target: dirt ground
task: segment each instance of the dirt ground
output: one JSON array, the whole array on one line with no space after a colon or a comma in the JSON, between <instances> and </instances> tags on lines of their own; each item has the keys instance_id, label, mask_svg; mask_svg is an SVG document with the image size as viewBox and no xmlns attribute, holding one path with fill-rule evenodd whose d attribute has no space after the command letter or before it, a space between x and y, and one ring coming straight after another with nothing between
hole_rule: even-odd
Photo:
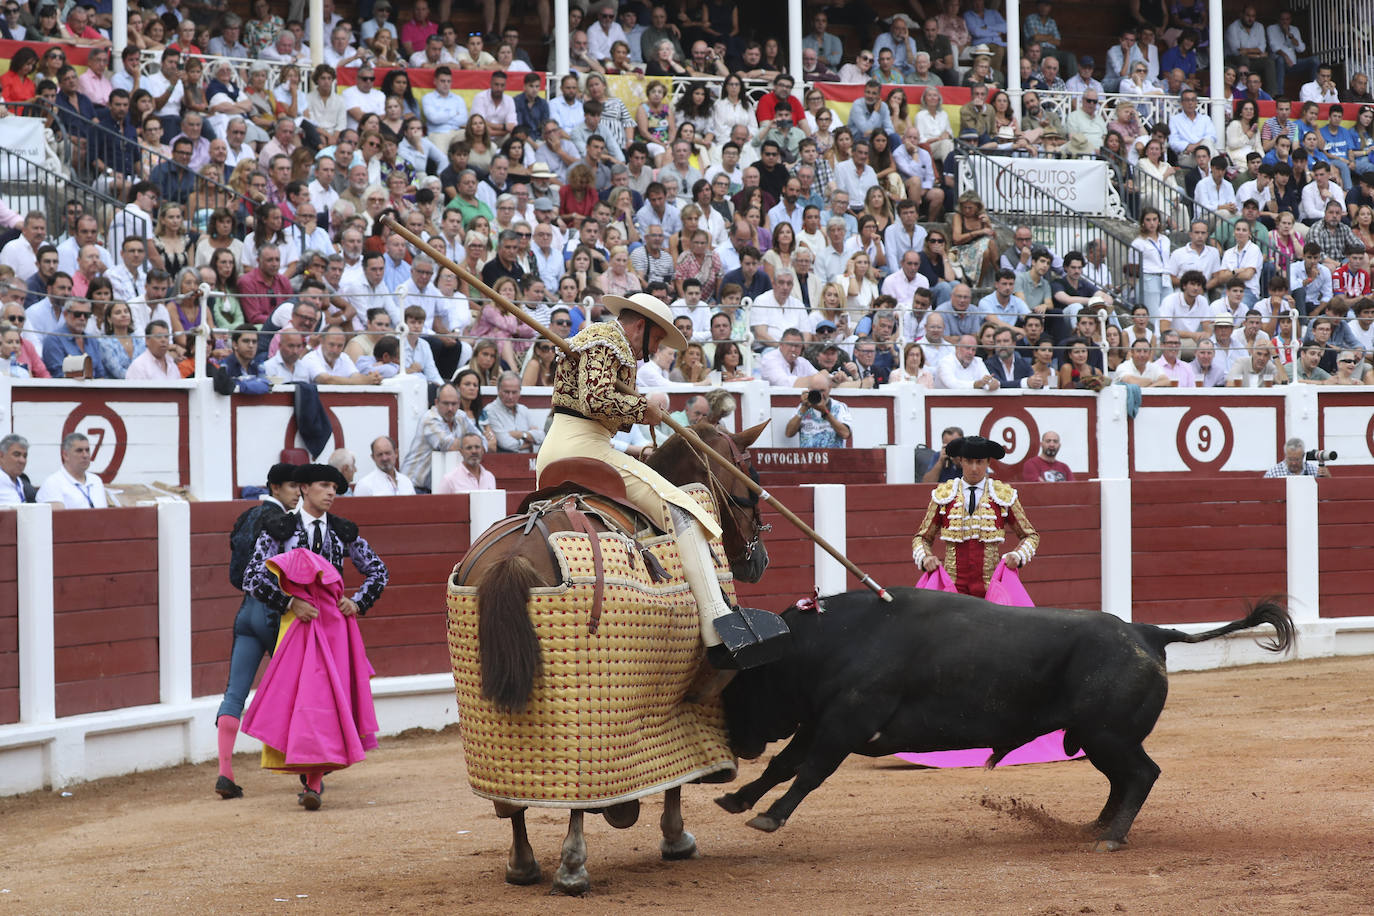
<instances>
[{"instance_id":1,"label":"dirt ground","mask_svg":"<svg viewBox=\"0 0 1374 916\"><path fill-rule=\"evenodd\" d=\"M529 831L547 877L542 887L511 887L501 881L509 827L468 790L457 729L387 739L366 763L328 778L323 810L307 814L295 804L294 779L266 774L246 755L234 761L247 798L222 802L212 792L214 765L187 766L75 786L68 797L46 791L0 800L0 913L261 913L574 912L697 912L1089 914L1374 913L1374 843L1370 836L1374 730L1374 657L1304 662L1174 675L1169 703L1146 749L1164 770L1122 853L1090 854L1071 825L1092 819L1106 799L1106 781L1083 761L987 770L920 770L897 761L851 758L775 835L757 833L710 802L719 787L691 786L684 789L684 814L702 852L697 860L667 864L657 855L659 800L649 800L635 828L615 832L598 817L587 818L592 893L581 901L546 896L567 819L561 812L532 813ZM743 765L747 779L760 772L763 760Z\"/></svg>"}]
</instances>

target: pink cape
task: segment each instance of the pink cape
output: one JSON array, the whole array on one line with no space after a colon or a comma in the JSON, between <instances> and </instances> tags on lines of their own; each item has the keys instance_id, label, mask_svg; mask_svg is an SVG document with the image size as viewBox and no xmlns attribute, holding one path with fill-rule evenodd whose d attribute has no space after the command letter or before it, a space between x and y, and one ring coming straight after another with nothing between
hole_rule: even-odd
<instances>
[{"instance_id":1,"label":"pink cape","mask_svg":"<svg viewBox=\"0 0 1374 916\"><path fill-rule=\"evenodd\" d=\"M1060 761L1074 758L1064 756L1064 732L1060 730L1039 737L1017 748L999 762L998 766ZM981 748L920 753L900 753L893 755L909 763L935 768L983 767L992 754L991 748ZM1000 561L987 588L986 599L994 603L1010 606L1029 607L1033 605L1016 572ZM935 571L922 576L916 586L941 591L956 592L954 584L941 565ZM1081 750L1072 757L1083 756Z\"/></svg>"},{"instance_id":2,"label":"pink cape","mask_svg":"<svg viewBox=\"0 0 1374 916\"><path fill-rule=\"evenodd\" d=\"M253 702L242 719L242 730L280 753L276 757L264 752L264 766L294 772L339 769L365 759L366 751L377 747L377 725L369 681L374 671L366 656L356 617L345 617L338 608L343 591L342 577L328 562L308 549L297 548L266 561L287 594L306 600L321 611L313 621L291 620L261 681Z\"/></svg>"}]
</instances>

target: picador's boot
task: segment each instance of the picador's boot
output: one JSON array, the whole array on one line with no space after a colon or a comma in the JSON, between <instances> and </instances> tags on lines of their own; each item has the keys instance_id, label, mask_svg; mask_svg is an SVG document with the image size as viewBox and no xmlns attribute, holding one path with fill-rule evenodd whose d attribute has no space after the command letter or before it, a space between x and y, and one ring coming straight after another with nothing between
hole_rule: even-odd
<instances>
[{"instance_id":1,"label":"picador's boot","mask_svg":"<svg viewBox=\"0 0 1374 916\"><path fill-rule=\"evenodd\" d=\"M790 632L781 617L763 610L740 607L730 608L721 591L705 532L688 512L675 506L671 510L683 569L700 615L702 640L706 647L708 660L715 668L730 670L756 667L780 659L790 646Z\"/></svg>"}]
</instances>

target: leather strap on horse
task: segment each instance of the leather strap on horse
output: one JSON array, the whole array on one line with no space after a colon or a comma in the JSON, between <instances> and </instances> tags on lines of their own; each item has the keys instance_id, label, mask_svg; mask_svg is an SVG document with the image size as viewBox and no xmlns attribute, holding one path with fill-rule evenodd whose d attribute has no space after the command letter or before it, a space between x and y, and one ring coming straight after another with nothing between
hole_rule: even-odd
<instances>
[{"instance_id":1,"label":"leather strap on horse","mask_svg":"<svg viewBox=\"0 0 1374 916\"><path fill-rule=\"evenodd\" d=\"M563 509L573 530L587 535L591 546L595 578L592 610L589 625L589 632L596 634L603 608L604 576L604 566L598 533L587 518L570 500L563 505Z\"/></svg>"}]
</instances>

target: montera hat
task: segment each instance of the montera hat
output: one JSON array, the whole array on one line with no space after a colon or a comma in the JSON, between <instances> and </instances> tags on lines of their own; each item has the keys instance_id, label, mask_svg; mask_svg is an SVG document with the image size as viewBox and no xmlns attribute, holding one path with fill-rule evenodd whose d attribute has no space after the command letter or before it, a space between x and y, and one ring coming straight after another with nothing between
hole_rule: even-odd
<instances>
[{"instance_id":1,"label":"montera hat","mask_svg":"<svg viewBox=\"0 0 1374 916\"><path fill-rule=\"evenodd\" d=\"M336 486L336 495L344 495L348 489L348 483L341 472L331 465L315 463L297 466L292 479L297 483L303 485L318 482L333 482Z\"/></svg>"},{"instance_id":2,"label":"montera hat","mask_svg":"<svg viewBox=\"0 0 1374 916\"><path fill-rule=\"evenodd\" d=\"M637 293L627 298L613 295L606 295L602 297L601 303L612 315L619 316L622 311L629 311L642 316L665 331L664 343L677 351L685 350L688 342L680 330L674 326L672 313L667 306L658 299L646 293ZM643 357L648 358L653 354L645 353Z\"/></svg>"},{"instance_id":3,"label":"montera hat","mask_svg":"<svg viewBox=\"0 0 1374 916\"><path fill-rule=\"evenodd\" d=\"M1003 459L1006 454L1006 449L1001 445L981 436L968 436L951 440L945 447L946 456L974 459Z\"/></svg>"},{"instance_id":4,"label":"montera hat","mask_svg":"<svg viewBox=\"0 0 1374 916\"><path fill-rule=\"evenodd\" d=\"M267 475L267 482L269 486L277 486L294 480L294 475L298 466L290 463L282 462L272 466Z\"/></svg>"}]
</instances>

